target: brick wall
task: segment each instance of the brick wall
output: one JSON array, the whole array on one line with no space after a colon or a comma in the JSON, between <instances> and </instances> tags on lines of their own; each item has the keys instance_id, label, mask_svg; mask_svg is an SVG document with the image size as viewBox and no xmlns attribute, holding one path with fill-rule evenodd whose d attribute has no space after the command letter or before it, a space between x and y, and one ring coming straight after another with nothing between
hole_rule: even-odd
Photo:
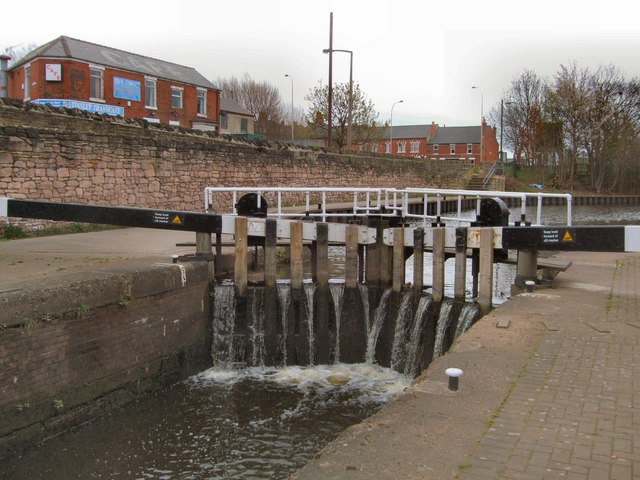
<instances>
[{"instance_id":1,"label":"brick wall","mask_svg":"<svg viewBox=\"0 0 640 480\"><path fill-rule=\"evenodd\" d=\"M248 186L423 187L462 187L465 183L459 167L442 161L434 162L422 159L396 158L383 155L326 153L321 150L306 149L282 144L249 143L216 137L207 133L162 126L146 125L139 121L104 118L80 112L74 115L47 106L25 105L16 100L0 99L0 196L89 204L181 209L201 211L203 207L203 191L206 186Z\"/></svg>"},{"instance_id":2,"label":"brick wall","mask_svg":"<svg viewBox=\"0 0 640 480\"><path fill-rule=\"evenodd\" d=\"M208 267L206 262L184 263L187 283L183 286L180 271L174 266L159 266L140 272L132 271L41 288L0 293L0 440L0 457L12 448L29 444L91 418L115 405L122 405L144 393L184 378L210 365L211 330L208 315Z\"/></svg>"}]
</instances>

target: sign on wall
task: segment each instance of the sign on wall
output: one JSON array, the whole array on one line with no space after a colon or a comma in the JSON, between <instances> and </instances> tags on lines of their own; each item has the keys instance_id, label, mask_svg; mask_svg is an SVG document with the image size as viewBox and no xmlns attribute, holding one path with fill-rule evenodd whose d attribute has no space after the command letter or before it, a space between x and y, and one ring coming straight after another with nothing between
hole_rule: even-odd
<instances>
[{"instance_id":1,"label":"sign on wall","mask_svg":"<svg viewBox=\"0 0 640 480\"><path fill-rule=\"evenodd\" d=\"M75 108L93 113L124 117L124 108L118 106L88 102L65 99L38 99L32 101L32 103L41 104L46 104L58 107Z\"/></svg>"},{"instance_id":2,"label":"sign on wall","mask_svg":"<svg viewBox=\"0 0 640 480\"><path fill-rule=\"evenodd\" d=\"M118 77L114 77L113 80L114 92L113 97L117 98L134 101L140 101L141 97L141 82L134 80Z\"/></svg>"},{"instance_id":3,"label":"sign on wall","mask_svg":"<svg viewBox=\"0 0 640 480\"><path fill-rule=\"evenodd\" d=\"M58 82L62 81L62 69L61 64L45 64L45 81L54 81Z\"/></svg>"}]
</instances>

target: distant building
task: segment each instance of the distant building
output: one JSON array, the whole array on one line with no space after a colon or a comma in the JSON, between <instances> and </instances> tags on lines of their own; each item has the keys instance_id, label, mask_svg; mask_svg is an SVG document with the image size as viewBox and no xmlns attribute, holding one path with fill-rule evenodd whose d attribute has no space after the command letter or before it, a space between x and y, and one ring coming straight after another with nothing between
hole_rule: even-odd
<instances>
[{"instance_id":1,"label":"distant building","mask_svg":"<svg viewBox=\"0 0 640 480\"><path fill-rule=\"evenodd\" d=\"M220 90L192 68L67 37L61 36L33 51L10 67L8 75L8 95L15 98L119 116L142 119L152 122L206 130L217 130L219 126Z\"/></svg>"},{"instance_id":2,"label":"distant building","mask_svg":"<svg viewBox=\"0 0 640 480\"><path fill-rule=\"evenodd\" d=\"M220 117L220 134L235 135L254 135L255 131L255 117L251 112L240 105L234 100L226 98L221 98Z\"/></svg>"},{"instance_id":3,"label":"distant building","mask_svg":"<svg viewBox=\"0 0 640 480\"><path fill-rule=\"evenodd\" d=\"M433 159L462 160L474 164L480 164L480 126L442 127L432 122L432 125L420 125L398 126L377 128L380 140L362 145L361 150L377 153L385 153ZM488 126L483 120L483 150L482 163L493 163L498 160L499 148L496 136L496 128Z\"/></svg>"}]
</instances>

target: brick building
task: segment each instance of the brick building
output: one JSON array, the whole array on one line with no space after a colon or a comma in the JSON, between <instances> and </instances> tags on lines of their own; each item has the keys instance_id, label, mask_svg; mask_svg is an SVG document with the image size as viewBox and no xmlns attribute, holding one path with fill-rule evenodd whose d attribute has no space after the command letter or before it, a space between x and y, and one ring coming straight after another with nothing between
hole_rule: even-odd
<instances>
[{"instance_id":1,"label":"brick building","mask_svg":"<svg viewBox=\"0 0 640 480\"><path fill-rule=\"evenodd\" d=\"M391 153L395 155L418 157L433 159L454 160L459 159L474 164L480 164L480 126L441 127L433 122L431 125L418 125L398 126L378 128L379 141L362 145L361 150L380 153ZM499 152L499 146L496 137L496 127L489 126L483 121L482 163L493 163L498 160Z\"/></svg>"},{"instance_id":2,"label":"brick building","mask_svg":"<svg viewBox=\"0 0 640 480\"><path fill-rule=\"evenodd\" d=\"M220 134L253 136L255 133L255 118L251 112L243 107L234 100L227 98L221 98L220 117Z\"/></svg>"},{"instance_id":3,"label":"brick building","mask_svg":"<svg viewBox=\"0 0 640 480\"><path fill-rule=\"evenodd\" d=\"M218 130L220 114L220 91L202 75L192 68L67 37L61 36L31 52L11 67L8 73L8 96L40 103L44 103L130 118L145 119L150 122L207 130Z\"/></svg>"}]
</instances>

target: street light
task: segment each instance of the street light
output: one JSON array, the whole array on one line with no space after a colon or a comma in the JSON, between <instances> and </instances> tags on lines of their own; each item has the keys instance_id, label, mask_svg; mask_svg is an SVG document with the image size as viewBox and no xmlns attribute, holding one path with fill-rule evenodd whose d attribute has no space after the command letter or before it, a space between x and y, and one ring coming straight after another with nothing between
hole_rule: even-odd
<instances>
[{"instance_id":1,"label":"street light","mask_svg":"<svg viewBox=\"0 0 640 480\"><path fill-rule=\"evenodd\" d=\"M501 100L500 122L500 154L499 152L500 157L499 160L502 165L503 162L503 123L504 105L510 105L514 102L504 102L503 98Z\"/></svg>"},{"instance_id":2,"label":"street light","mask_svg":"<svg viewBox=\"0 0 640 480\"><path fill-rule=\"evenodd\" d=\"M472 89L477 89L480 91L481 97L481 113L480 134L480 165L482 165L483 159L483 125L484 121L483 106L483 92L481 88L477 86L472 86Z\"/></svg>"},{"instance_id":3,"label":"street light","mask_svg":"<svg viewBox=\"0 0 640 480\"><path fill-rule=\"evenodd\" d=\"M323 49L323 54L328 54L332 52L341 52L350 54L350 62L349 85L349 92L348 119L347 142L347 146L350 151L352 143L352 126L353 92L353 52L349 50L339 49Z\"/></svg>"},{"instance_id":4,"label":"street light","mask_svg":"<svg viewBox=\"0 0 640 480\"><path fill-rule=\"evenodd\" d=\"M403 99L398 101L392 104L391 110L390 127L390 153L393 153L392 143L393 137L393 110L396 104L403 103Z\"/></svg>"},{"instance_id":5,"label":"street light","mask_svg":"<svg viewBox=\"0 0 640 480\"><path fill-rule=\"evenodd\" d=\"M291 82L291 139L293 142L294 138L294 107L293 86L293 79L291 75L289 74L284 74L286 75L284 76L289 78Z\"/></svg>"}]
</instances>

